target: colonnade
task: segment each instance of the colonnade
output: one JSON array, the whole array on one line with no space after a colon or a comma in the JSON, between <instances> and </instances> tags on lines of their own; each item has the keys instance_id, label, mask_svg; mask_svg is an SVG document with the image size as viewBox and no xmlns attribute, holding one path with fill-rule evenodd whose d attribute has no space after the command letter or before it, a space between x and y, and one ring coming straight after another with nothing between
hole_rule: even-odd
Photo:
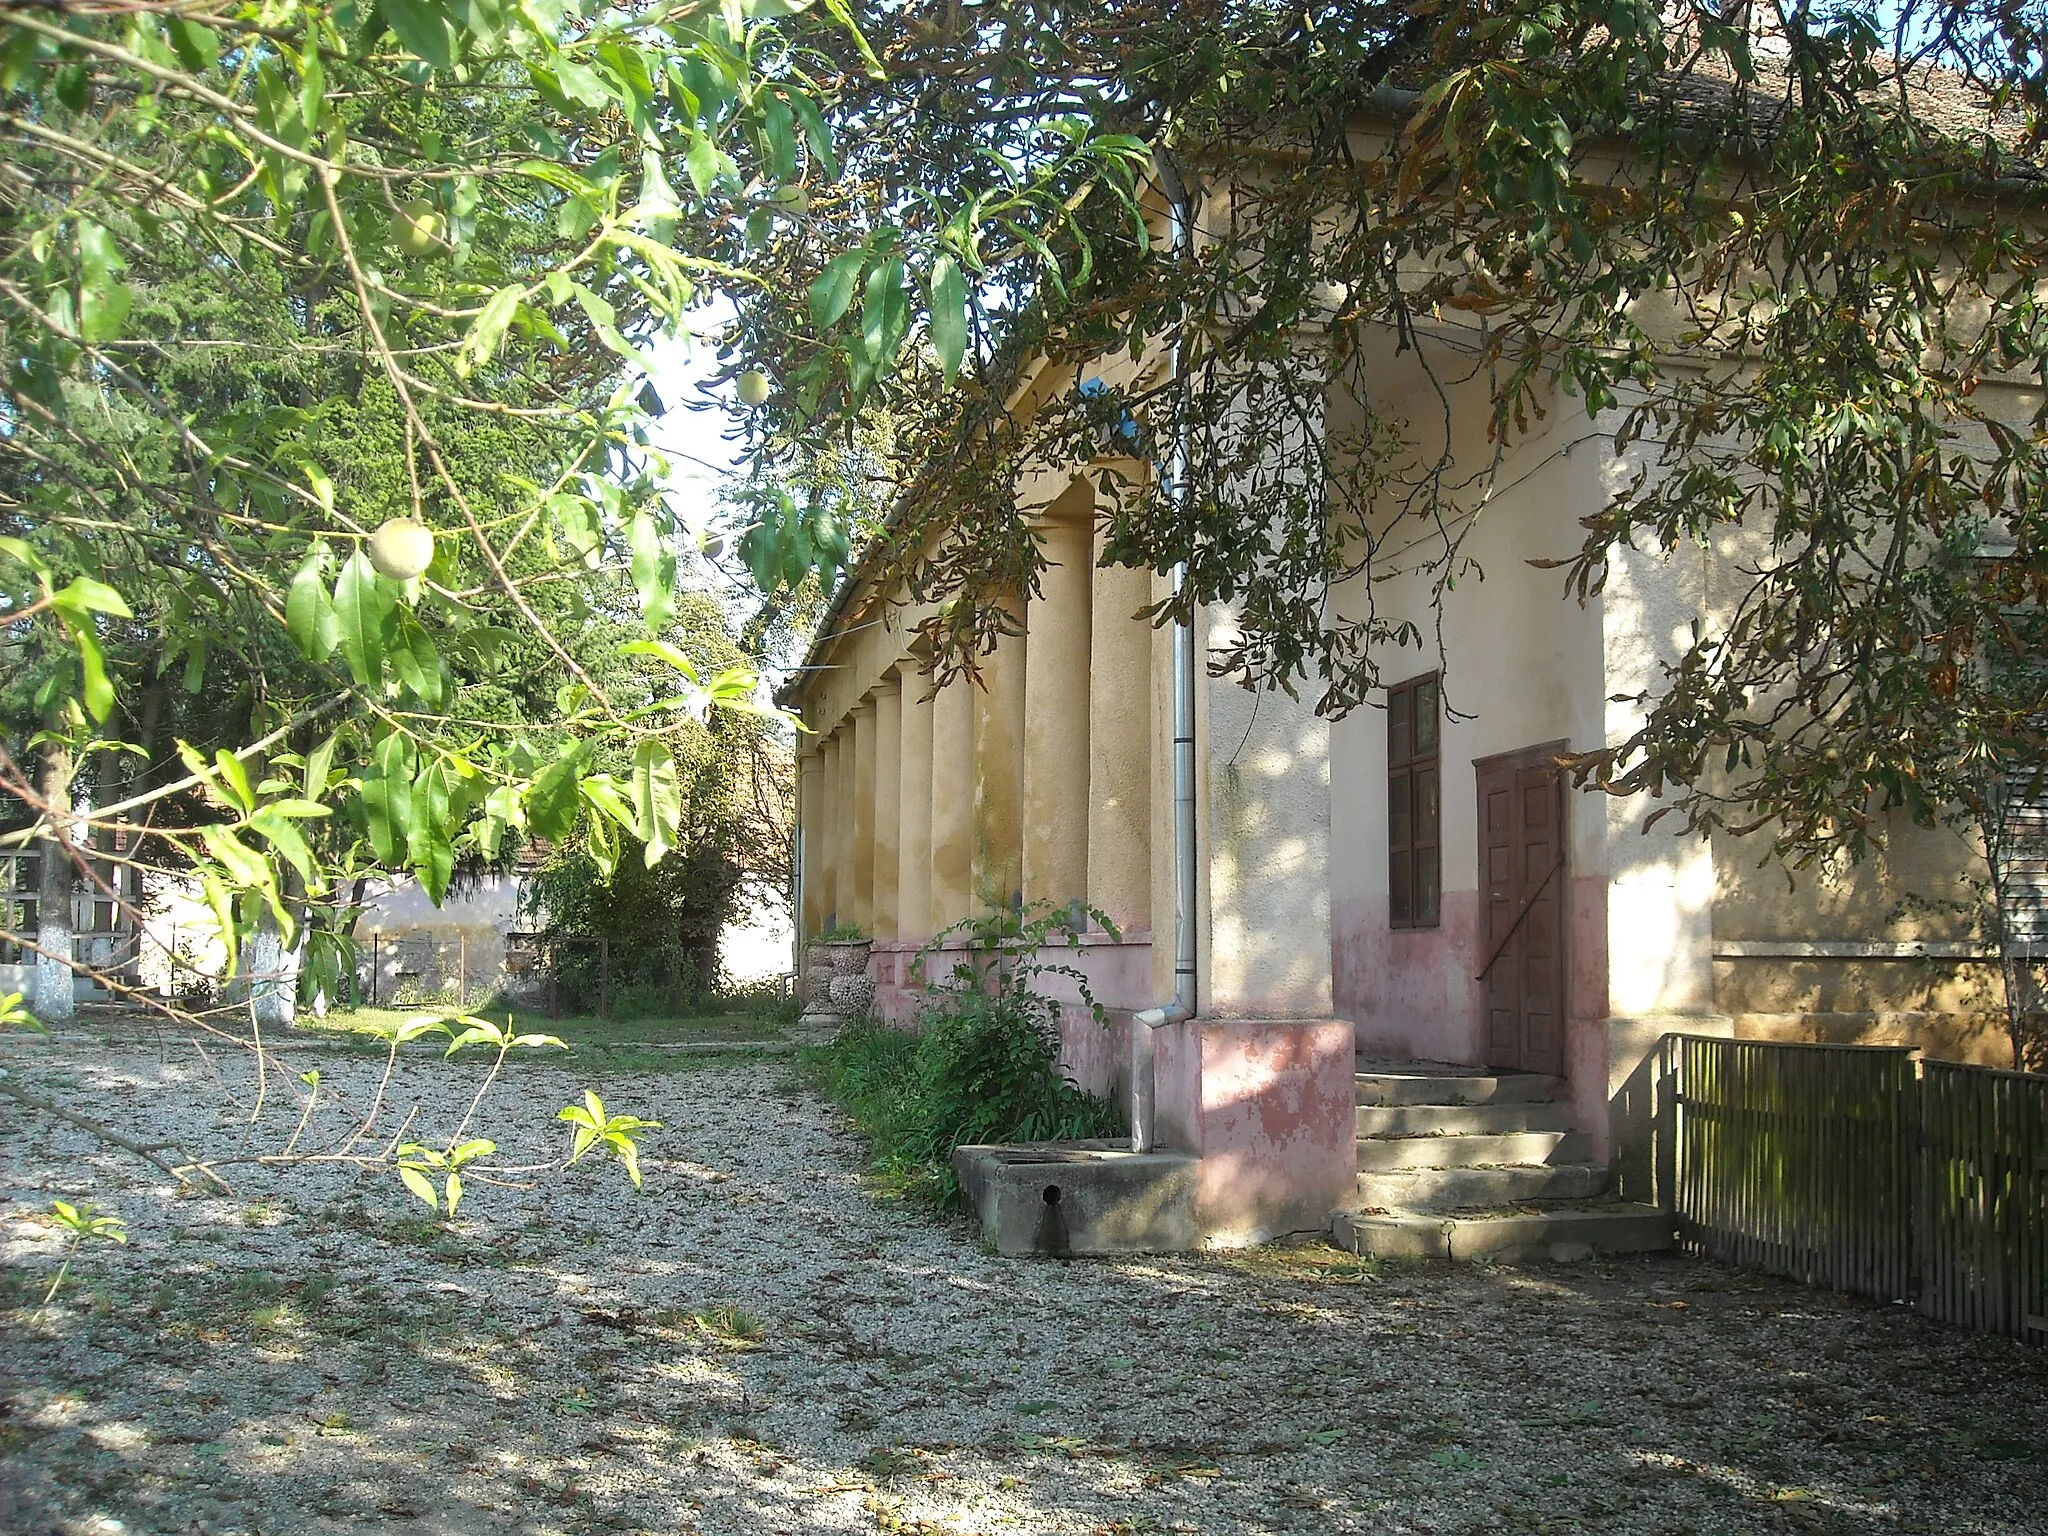
<instances>
[{"instance_id":1,"label":"colonnade","mask_svg":"<svg viewBox=\"0 0 2048 1536\"><path fill-rule=\"evenodd\" d=\"M879 941L917 942L980 911L1042 900L1062 905L1082 899L1103 910L1126 931L1150 930L1155 772L1167 759L1158 737L1153 628L1135 616L1153 601L1152 575L1142 570L1099 568L1091 486L1077 481L1045 514L1040 528L1048 566L1023 615L1023 633L1006 637L980 663L980 684L961 677L934 691L916 655L854 646L835 665L863 664L872 675L833 721L810 720L820 734L799 756L799 818L803 830L802 921L806 934L850 924Z\"/></svg>"}]
</instances>

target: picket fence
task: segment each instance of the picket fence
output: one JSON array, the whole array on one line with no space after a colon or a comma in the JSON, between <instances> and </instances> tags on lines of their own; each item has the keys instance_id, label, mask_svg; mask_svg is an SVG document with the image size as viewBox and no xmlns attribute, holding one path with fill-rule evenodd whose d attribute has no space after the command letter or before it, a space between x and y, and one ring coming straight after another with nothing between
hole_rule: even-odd
<instances>
[{"instance_id":1,"label":"picket fence","mask_svg":"<svg viewBox=\"0 0 2048 1536\"><path fill-rule=\"evenodd\" d=\"M2048 1077L1919 1059L1910 1049L1732 1040L1673 1034L1662 1045L1669 1184L1682 1245L1710 1257L1829 1288L1912 1305L1931 1317L1970 1328L2048 1343Z\"/></svg>"}]
</instances>

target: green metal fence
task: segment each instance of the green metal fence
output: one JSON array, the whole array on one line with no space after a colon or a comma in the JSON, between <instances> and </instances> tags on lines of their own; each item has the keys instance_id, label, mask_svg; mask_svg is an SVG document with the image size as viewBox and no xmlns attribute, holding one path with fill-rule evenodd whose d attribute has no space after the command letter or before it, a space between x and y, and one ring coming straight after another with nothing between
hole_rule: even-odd
<instances>
[{"instance_id":1,"label":"green metal fence","mask_svg":"<svg viewBox=\"0 0 2048 1536\"><path fill-rule=\"evenodd\" d=\"M1779 1043L1670 1035L1663 1048L1671 1192L1681 1243L1705 1256L1880 1300L1911 1303L1930 1316L1980 1330L2044 1340L2048 1329L2048 1077L1919 1060L1910 1049Z\"/></svg>"}]
</instances>

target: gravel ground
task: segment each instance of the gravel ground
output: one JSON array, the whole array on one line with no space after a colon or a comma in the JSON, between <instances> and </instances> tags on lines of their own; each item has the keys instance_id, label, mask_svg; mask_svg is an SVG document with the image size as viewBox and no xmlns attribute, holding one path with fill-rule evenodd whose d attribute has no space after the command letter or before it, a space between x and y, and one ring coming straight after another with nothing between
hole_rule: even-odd
<instances>
[{"instance_id":1,"label":"gravel ground","mask_svg":"<svg viewBox=\"0 0 2048 1536\"><path fill-rule=\"evenodd\" d=\"M764 1533L1518 1532L2048 1531L2048 1353L1939 1329L1907 1315L1672 1257L1523 1270L1379 1268L1320 1247L1125 1263L998 1260L962 1225L883 1204L862 1188L860 1149L780 1061L677 1057L671 1071L609 1074L597 1084L612 1110L657 1118L638 1197L615 1165L584 1164L524 1191L474 1186L459 1223L436 1229L394 1180L327 1166L237 1170L236 1198L186 1195L135 1161L0 1099L0 1533ZM298 1112L275 1074L260 1128L246 1126L253 1084L244 1063L209 1066L188 1050L76 1041L0 1051L13 1077L146 1138L177 1125L225 1149L279 1146ZM512 1162L560 1152L555 1112L585 1085L562 1067L514 1065L480 1116ZM38 1215L52 1198L91 1198L126 1218L129 1243L86 1246L53 1307L35 1315L62 1245ZM479 1079L475 1067L406 1058L393 1094L438 1135L451 1130ZM290 1056L360 1105L376 1074L366 1056Z\"/></svg>"}]
</instances>

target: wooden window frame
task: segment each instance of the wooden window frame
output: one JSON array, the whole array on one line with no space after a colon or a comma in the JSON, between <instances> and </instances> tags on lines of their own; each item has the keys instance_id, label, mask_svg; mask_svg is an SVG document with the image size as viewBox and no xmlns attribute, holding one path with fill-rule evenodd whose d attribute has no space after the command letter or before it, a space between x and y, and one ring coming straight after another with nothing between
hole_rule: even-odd
<instances>
[{"instance_id":1,"label":"wooden window frame","mask_svg":"<svg viewBox=\"0 0 2048 1536\"><path fill-rule=\"evenodd\" d=\"M1389 883L1389 927L1395 930L1435 929L1441 926L1442 866L1442 721L1440 673L1433 671L1388 687L1387 836ZM1416 728L1418 699L1429 699L1432 727L1426 748L1420 743ZM1405 812L1407 837L1397 840L1396 806ZM1430 892L1426 908L1418 900L1419 891ZM1423 785L1434 784L1434 795L1426 794ZM1405 890L1406 910L1400 908Z\"/></svg>"}]
</instances>

